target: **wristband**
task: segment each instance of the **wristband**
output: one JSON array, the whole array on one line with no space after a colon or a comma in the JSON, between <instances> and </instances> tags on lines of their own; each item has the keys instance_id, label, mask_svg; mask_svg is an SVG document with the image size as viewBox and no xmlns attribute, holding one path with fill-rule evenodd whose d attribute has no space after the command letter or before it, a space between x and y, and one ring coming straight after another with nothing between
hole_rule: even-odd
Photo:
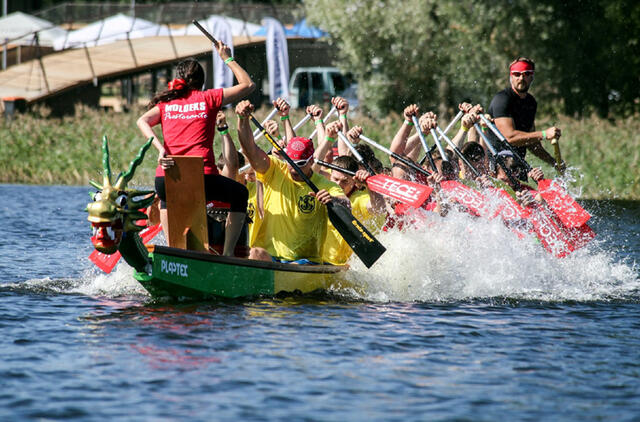
<instances>
[{"instance_id":1,"label":"wristband","mask_svg":"<svg viewBox=\"0 0 640 422\"><path fill-rule=\"evenodd\" d=\"M326 138L326 140L332 143L335 143L335 138L333 138L327 135Z\"/></svg>"},{"instance_id":2,"label":"wristband","mask_svg":"<svg viewBox=\"0 0 640 422\"><path fill-rule=\"evenodd\" d=\"M320 124L323 124L323 120L321 119L319 119L315 121L315 124L316 126Z\"/></svg>"},{"instance_id":3,"label":"wristband","mask_svg":"<svg viewBox=\"0 0 640 422\"><path fill-rule=\"evenodd\" d=\"M219 132L228 131L228 125L223 126L217 127L217 129Z\"/></svg>"},{"instance_id":4,"label":"wristband","mask_svg":"<svg viewBox=\"0 0 640 422\"><path fill-rule=\"evenodd\" d=\"M545 130L542 130L542 140L546 140L547 139L546 132Z\"/></svg>"},{"instance_id":5,"label":"wristband","mask_svg":"<svg viewBox=\"0 0 640 422\"><path fill-rule=\"evenodd\" d=\"M462 130L465 132L468 132L469 130L469 128L462 126Z\"/></svg>"},{"instance_id":6,"label":"wristband","mask_svg":"<svg viewBox=\"0 0 640 422\"><path fill-rule=\"evenodd\" d=\"M230 57L225 60L224 61L225 64L229 64L232 61L234 61L234 58L232 57Z\"/></svg>"},{"instance_id":7,"label":"wristband","mask_svg":"<svg viewBox=\"0 0 640 422\"><path fill-rule=\"evenodd\" d=\"M229 133L229 132L228 128L223 129L225 130L219 130L219 132L221 135L225 135Z\"/></svg>"},{"instance_id":8,"label":"wristband","mask_svg":"<svg viewBox=\"0 0 640 422\"><path fill-rule=\"evenodd\" d=\"M410 120L405 120L404 123L409 126L413 126L413 122L409 121Z\"/></svg>"},{"instance_id":9,"label":"wristband","mask_svg":"<svg viewBox=\"0 0 640 422\"><path fill-rule=\"evenodd\" d=\"M280 116L280 120L282 121L289 120L289 115L283 115L285 116Z\"/></svg>"}]
</instances>

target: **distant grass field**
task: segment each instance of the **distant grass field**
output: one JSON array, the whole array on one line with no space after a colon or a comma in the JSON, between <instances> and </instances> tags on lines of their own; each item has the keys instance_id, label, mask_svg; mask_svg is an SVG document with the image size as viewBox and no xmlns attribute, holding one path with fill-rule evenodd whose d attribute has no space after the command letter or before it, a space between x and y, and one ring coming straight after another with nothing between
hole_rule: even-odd
<instances>
[{"instance_id":1,"label":"distant grass field","mask_svg":"<svg viewBox=\"0 0 640 422\"><path fill-rule=\"evenodd\" d=\"M12 120L0 119L0 183L88 185L89 180L102 181L101 145L103 134L108 136L111 156L111 168L114 173L128 169L129 163L145 140L138 131L135 122L143 110L125 113L105 112L82 108L75 115L61 119L44 117L38 112L13 116ZM540 128L554 124L562 128L561 148L564 159L573 170L572 188L584 199L640 199L640 120L636 117L611 121L594 117L578 119L562 116L555 118L540 116L536 124ZM390 115L378 121L365 117L354 117L349 123L362 125L365 135L387 146L402 120L398 115ZM151 148L133 180L135 185L152 186L157 156L155 149ZM230 109L227 113L232 136L235 136L236 117ZM309 122L299 133L307 137L314 128ZM294 111L291 120L296 123L304 114L300 111ZM255 112L258 118L266 116L268 109L262 109ZM546 175L554 175L552 168L543 165ZM542 165L537 159L531 159L532 165ZM544 144L551 153L551 146Z\"/></svg>"}]
</instances>

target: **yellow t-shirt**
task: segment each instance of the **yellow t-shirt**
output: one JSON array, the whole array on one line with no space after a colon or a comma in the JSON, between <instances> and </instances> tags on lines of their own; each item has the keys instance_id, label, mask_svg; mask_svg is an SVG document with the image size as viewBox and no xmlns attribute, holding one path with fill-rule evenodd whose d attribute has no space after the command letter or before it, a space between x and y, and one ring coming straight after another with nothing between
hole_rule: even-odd
<instances>
[{"instance_id":1,"label":"yellow t-shirt","mask_svg":"<svg viewBox=\"0 0 640 422\"><path fill-rule=\"evenodd\" d=\"M350 257L353 251L332 224L328 221L328 229L323 250L323 260L334 265L344 265ZM368 228L370 231L374 221L374 218L367 208L371 198L367 189L355 191L349 198L352 206L352 215Z\"/></svg>"},{"instance_id":2,"label":"yellow t-shirt","mask_svg":"<svg viewBox=\"0 0 640 422\"><path fill-rule=\"evenodd\" d=\"M265 174L256 173L257 179L263 183L264 189L264 217L259 229L256 246L265 248L272 256L285 260L296 260L304 258L314 262L322 262L322 249L326 234L328 220L326 207L318 203L314 197L308 195L311 190L304 181L294 181L289 173L286 162L270 156L270 166ZM329 181L320 175L314 173L311 178L312 182L320 189L326 189L331 196L344 196L342 189L336 184Z\"/></svg>"},{"instance_id":3,"label":"yellow t-shirt","mask_svg":"<svg viewBox=\"0 0 640 422\"><path fill-rule=\"evenodd\" d=\"M259 229L262 222L262 219L258 210L257 197L257 182L247 182L246 186L249 192L249 195L247 211L248 216L252 219L252 223L248 224L249 234L249 246L252 247L256 246L257 242L257 237L259 233Z\"/></svg>"}]
</instances>

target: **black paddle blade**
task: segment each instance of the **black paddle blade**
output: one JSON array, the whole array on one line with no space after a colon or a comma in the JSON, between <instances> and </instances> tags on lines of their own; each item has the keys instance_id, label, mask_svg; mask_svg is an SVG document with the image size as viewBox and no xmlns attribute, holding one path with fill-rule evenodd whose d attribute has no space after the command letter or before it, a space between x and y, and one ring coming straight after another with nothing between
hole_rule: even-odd
<instances>
[{"instance_id":1,"label":"black paddle blade","mask_svg":"<svg viewBox=\"0 0 640 422\"><path fill-rule=\"evenodd\" d=\"M371 267L386 250L386 249L352 214L345 206L332 202L327 205L328 211L328 216L332 224L341 235L354 252L361 260L367 268Z\"/></svg>"}]
</instances>

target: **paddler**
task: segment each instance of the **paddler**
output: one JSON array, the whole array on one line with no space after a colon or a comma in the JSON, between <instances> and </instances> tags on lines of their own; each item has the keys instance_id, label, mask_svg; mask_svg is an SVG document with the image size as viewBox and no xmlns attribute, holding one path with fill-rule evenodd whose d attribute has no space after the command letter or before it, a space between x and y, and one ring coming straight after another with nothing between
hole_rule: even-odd
<instances>
[{"instance_id":1,"label":"paddler","mask_svg":"<svg viewBox=\"0 0 640 422\"><path fill-rule=\"evenodd\" d=\"M149 110L138 119L137 124L145 138L153 138L153 145L159 152L155 183L156 191L161 200L161 219L163 228L167 228L166 199L164 171L173 166L174 162L168 155L178 155L201 156L204 160L204 180L206 200L218 200L231 204L231 211L228 215L225 230L224 256L232 256L245 220L248 194L247 189L240 183L220 175L216 166L213 150L213 143L217 113L224 106L245 97L254 90L255 85L248 74L231 56L231 49L220 41L216 47L220 58L229 66L238 82L233 87L201 90L205 80L204 70L196 59L187 59L178 64L176 70L177 78L169 82L168 89L155 95L149 105ZM164 144L159 141L152 128L161 123Z\"/></svg>"},{"instance_id":2,"label":"paddler","mask_svg":"<svg viewBox=\"0 0 640 422\"><path fill-rule=\"evenodd\" d=\"M235 107L238 118L238 134L243 151L264 187L264 216L258 237L262 243L251 250L250 258L287 263L312 264L322 263L322 249L327 231L328 216L325 205L331 201L338 201L350 208L350 202L338 185L327 180L312 170L314 149L311 139L296 137L288 141L285 152L320 189L317 193L309 192L309 188L293 168L283 161L269 155L260 149L253 138L249 118L255 107L248 101L242 101Z\"/></svg>"},{"instance_id":3,"label":"paddler","mask_svg":"<svg viewBox=\"0 0 640 422\"><path fill-rule=\"evenodd\" d=\"M341 155L333 160L332 164L357 175L353 176L335 169L329 172L317 167L319 173L338 185L349 199L353 215L370 230L375 232L377 228L381 227L384 221L375 222L376 217L385 212L385 203L383 197L377 193L369 191L366 187L366 180L370 173L363 169L352 155ZM329 222L329 228L323 248L323 261L335 265L344 265L352 254L352 250L333 225ZM318 146L318 156L324 156L325 152L331 150L334 143L338 136L338 131L342 129L344 122L336 121L327 125L325 141ZM358 132L357 125L347 133L351 134Z\"/></svg>"},{"instance_id":4,"label":"paddler","mask_svg":"<svg viewBox=\"0 0 640 422\"><path fill-rule=\"evenodd\" d=\"M535 63L530 59L523 57L519 57L509 65L509 74L510 86L496 94L493 98L487 111L495 120L495 125L520 156L524 159L528 148L535 155L550 165L555 166L555 159L543 147L541 141L559 139L562 131L557 127L553 126L541 131L536 131L535 122L537 103L534 97L528 92L534 79Z\"/></svg>"}]
</instances>

